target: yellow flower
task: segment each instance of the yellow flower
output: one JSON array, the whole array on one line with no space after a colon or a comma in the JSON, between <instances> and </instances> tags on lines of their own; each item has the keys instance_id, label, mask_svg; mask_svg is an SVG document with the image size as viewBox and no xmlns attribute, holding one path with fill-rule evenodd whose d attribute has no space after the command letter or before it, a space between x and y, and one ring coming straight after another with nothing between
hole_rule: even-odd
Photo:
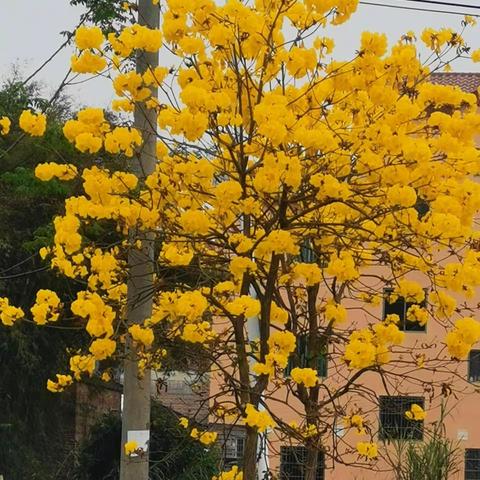
<instances>
[{"instance_id":1,"label":"yellow flower","mask_svg":"<svg viewBox=\"0 0 480 480\"><path fill-rule=\"evenodd\" d=\"M423 409L422 407L417 404L412 404L409 410L405 412L405 416L410 420L419 421L423 421L426 417L426 413Z\"/></svg>"},{"instance_id":2,"label":"yellow flower","mask_svg":"<svg viewBox=\"0 0 480 480\"><path fill-rule=\"evenodd\" d=\"M466 317L456 321L454 330L448 333L446 339L447 348L452 358L459 359L466 358L474 344L480 340L480 323L472 318Z\"/></svg>"},{"instance_id":3,"label":"yellow flower","mask_svg":"<svg viewBox=\"0 0 480 480\"><path fill-rule=\"evenodd\" d=\"M480 49L477 49L473 51L471 55L471 58L474 63L476 63L480 62Z\"/></svg>"},{"instance_id":4,"label":"yellow flower","mask_svg":"<svg viewBox=\"0 0 480 480\"><path fill-rule=\"evenodd\" d=\"M52 392L55 393L61 392L67 387L73 384L73 380L71 376L70 375L66 375L56 374L57 380L56 382L49 380L47 382L47 389Z\"/></svg>"},{"instance_id":5,"label":"yellow flower","mask_svg":"<svg viewBox=\"0 0 480 480\"><path fill-rule=\"evenodd\" d=\"M9 133L11 125L11 122L9 118L5 116L1 116L3 117L0 117L0 135L6 135Z\"/></svg>"},{"instance_id":6,"label":"yellow flower","mask_svg":"<svg viewBox=\"0 0 480 480\"><path fill-rule=\"evenodd\" d=\"M293 267L292 273L295 279L304 279L306 286L312 286L317 284L321 281L322 277L322 273L320 268L316 264L304 263L298 263Z\"/></svg>"},{"instance_id":7,"label":"yellow flower","mask_svg":"<svg viewBox=\"0 0 480 480\"><path fill-rule=\"evenodd\" d=\"M123 153L128 157L132 157L134 153L134 148L142 145L142 138L140 133L136 128L120 127L116 127L113 131L106 133L104 145L107 152L115 154Z\"/></svg>"},{"instance_id":8,"label":"yellow flower","mask_svg":"<svg viewBox=\"0 0 480 480\"><path fill-rule=\"evenodd\" d=\"M91 355L75 355L70 358L70 369L74 374L75 380L80 380L83 373L85 373L92 377L95 366L95 358Z\"/></svg>"},{"instance_id":9,"label":"yellow flower","mask_svg":"<svg viewBox=\"0 0 480 480\"><path fill-rule=\"evenodd\" d=\"M112 356L116 349L116 341L106 338L101 339L97 339L93 341L89 349L90 352L92 353L96 360L103 360L107 358Z\"/></svg>"},{"instance_id":10,"label":"yellow flower","mask_svg":"<svg viewBox=\"0 0 480 480\"><path fill-rule=\"evenodd\" d=\"M357 429L357 433L361 435L365 434L366 432L364 427L364 423L363 419L360 415L356 414L350 416L344 417L344 420L346 427L354 427Z\"/></svg>"},{"instance_id":11,"label":"yellow flower","mask_svg":"<svg viewBox=\"0 0 480 480\"><path fill-rule=\"evenodd\" d=\"M259 300L253 298L247 295L243 295L236 298L230 302L226 305L226 309L233 315L238 316L243 315L247 318L253 317L259 314L261 308Z\"/></svg>"},{"instance_id":12,"label":"yellow flower","mask_svg":"<svg viewBox=\"0 0 480 480\"><path fill-rule=\"evenodd\" d=\"M377 458L378 454L378 448L376 443L372 442L358 442L356 446L357 451L360 455L365 457L369 459L373 459Z\"/></svg>"},{"instance_id":13,"label":"yellow flower","mask_svg":"<svg viewBox=\"0 0 480 480\"><path fill-rule=\"evenodd\" d=\"M136 441L129 441L124 444L124 447L125 455L130 456L134 453L136 453L138 449L138 445Z\"/></svg>"},{"instance_id":14,"label":"yellow flower","mask_svg":"<svg viewBox=\"0 0 480 480\"><path fill-rule=\"evenodd\" d=\"M341 323L347 320L347 310L342 305L330 302L325 306L325 318L327 322L334 321L332 322Z\"/></svg>"},{"instance_id":15,"label":"yellow flower","mask_svg":"<svg viewBox=\"0 0 480 480\"><path fill-rule=\"evenodd\" d=\"M19 118L19 125L22 130L32 136L43 136L46 130L46 126L47 122L46 117L43 113L36 114L29 110L24 110L21 114Z\"/></svg>"},{"instance_id":16,"label":"yellow flower","mask_svg":"<svg viewBox=\"0 0 480 480\"><path fill-rule=\"evenodd\" d=\"M340 281L345 281L354 280L359 277L359 273L356 267L355 262L350 252L346 251L342 251L339 256L337 254L333 254L326 269L327 274L337 278Z\"/></svg>"},{"instance_id":17,"label":"yellow flower","mask_svg":"<svg viewBox=\"0 0 480 480\"><path fill-rule=\"evenodd\" d=\"M50 290L40 289L36 295L36 302L31 309L32 317L36 324L40 325L44 325L48 322L57 321L59 316L58 309L60 305L60 300L56 293Z\"/></svg>"},{"instance_id":18,"label":"yellow flower","mask_svg":"<svg viewBox=\"0 0 480 480\"><path fill-rule=\"evenodd\" d=\"M212 480L243 480L243 473L239 470L238 466L233 466L230 470L226 472L222 472L219 476L214 476L213 475Z\"/></svg>"},{"instance_id":19,"label":"yellow flower","mask_svg":"<svg viewBox=\"0 0 480 480\"><path fill-rule=\"evenodd\" d=\"M37 165L35 169L35 176L39 179L43 181L48 181L55 177L61 180L70 180L76 177L78 173L76 166L71 164L59 164L52 162L47 163L42 163Z\"/></svg>"},{"instance_id":20,"label":"yellow flower","mask_svg":"<svg viewBox=\"0 0 480 480\"><path fill-rule=\"evenodd\" d=\"M249 426L257 429L257 431L261 433L265 431L269 428L275 427L275 423L268 412L264 411L259 411L251 404L247 404L245 410L245 424Z\"/></svg>"},{"instance_id":21,"label":"yellow flower","mask_svg":"<svg viewBox=\"0 0 480 480\"><path fill-rule=\"evenodd\" d=\"M318 377L316 371L310 368L297 368L292 369L290 375L293 381L298 384L303 384L306 388L313 387L318 383Z\"/></svg>"},{"instance_id":22,"label":"yellow flower","mask_svg":"<svg viewBox=\"0 0 480 480\"><path fill-rule=\"evenodd\" d=\"M147 348L150 348L153 343L154 339L154 334L152 328L143 328L139 325L135 324L136 325L130 326L128 330L134 340L142 344Z\"/></svg>"},{"instance_id":23,"label":"yellow flower","mask_svg":"<svg viewBox=\"0 0 480 480\"><path fill-rule=\"evenodd\" d=\"M179 425L186 429L189 425L189 420L187 418L183 417L182 416L179 420Z\"/></svg>"},{"instance_id":24,"label":"yellow flower","mask_svg":"<svg viewBox=\"0 0 480 480\"><path fill-rule=\"evenodd\" d=\"M13 306L9 304L8 298L0 297L0 320L4 326L13 326L14 322L24 317L24 313L22 309Z\"/></svg>"},{"instance_id":25,"label":"yellow flower","mask_svg":"<svg viewBox=\"0 0 480 480\"><path fill-rule=\"evenodd\" d=\"M107 61L103 57L92 52L88 50L84 50L80 56L73 55L71 58L71 68L73 72L85 74L86 73L90 73L94 74L99 73L105 69L107 65Z\"/></svg>"},{"instance_id":26,"label":"yellow flower","mask_svg":"<svg viewBox=\"0 0 480 480\"><path fill-rule=\"evenodd\" d=\"M75 42L77 46L80 50L91 49L100 49L104 39L103 33L99 27L95 27L80 26L75 33Z\"/></svg>"}]
</instances>

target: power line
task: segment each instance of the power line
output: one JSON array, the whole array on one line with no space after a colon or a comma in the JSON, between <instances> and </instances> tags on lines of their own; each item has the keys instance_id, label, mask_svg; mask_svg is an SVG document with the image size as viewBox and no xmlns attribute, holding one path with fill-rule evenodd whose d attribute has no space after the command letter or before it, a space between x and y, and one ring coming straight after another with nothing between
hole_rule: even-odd
<instances>
[{"instance_id":1,"label":"power line","mask_svg":"<svg viewBox=\"0 0 480 480\"><path fill-rule=\"evenodd\" d=\"M421 3L428 4L441 5L449 7L467 8L470 9L480 9L480 5L471 5L458 3L446 2L438 0L403 0L406 1Z\"/></svg>"},{"instance_id":2,"label":"power line","mask_svg":"<svg viewBox=\"0 0 480 480\"><path fill-rule=\"evenodd\" d=\"M431 9L416 7L412 7L396 5L386 4L377 3L363 0L360 0L360 4L390 8L405 10L426 12L431 13L435 13L457 15L463 16L468 15L474 17L480 18L480 15L476 14L443 10Z\"/></svg>"}]
</instances>

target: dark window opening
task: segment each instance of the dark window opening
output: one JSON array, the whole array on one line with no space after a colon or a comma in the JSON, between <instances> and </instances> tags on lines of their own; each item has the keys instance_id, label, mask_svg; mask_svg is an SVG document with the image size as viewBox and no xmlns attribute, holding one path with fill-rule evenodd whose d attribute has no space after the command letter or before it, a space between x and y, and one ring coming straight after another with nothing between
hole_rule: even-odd
<instances>
[{"instance_id":1,"label":"dark window opening","mask_svg":"<svg viewBox=\"0 0 480 480\"><path fill-rule=\"evenodd\" d=\"M480 480L480 449L477 448L473 449L465 449L465 480Z\"/></svg>"},{"instance_id":2,"label":"dark window opening","mask_svg":"<svg viewBox=\"0 0 480 480\"><path fill-rule=\"evenodd\" d=\"M225 440L223 448L223 458L224 468L231 467L235 465L240 467L243 459L245 444L245 437L236 435L229 435Z\"/></svg>"},{"instance_id":3,"label":"dark window opening","mask_svg":"<svg viewBox=\"0 0 480 480\"><path fill-rule=\"evenodd\" d=\"M398 297L394 302L390 303L389 300L390 296L394 291L390 288L386 288L384 291L383 314L383 319L385 319L387 315L394 314L398 315L400 319L398 326L401 331L426 331L426 325L420 325L420 323L416 321L407 320L407 313L409 308L414 305L418 305L423 308L426 308L426 298L427 292L425 289L425 299L419 304L408 302L407 303L403 297Z\"/></svg>"},{"instance_id":4,"label":"dark window opening","mask_svg":"<svg viewBox=\"0 0 480 480\"><path fill-rule=\"evenodd\" d=\"M405 414L410 409L413 404L417 404L424 409L424 397L397 396L380 396L380 439L384 440L401 439L423 440L423 421L417 421L408 419Z\"/></svg>"},{"instance_id":5,"label":"dark window opening","mask_svg":"<svg viewBox=\"0 0 480 480\"><path fill-rule=\"evenodd\" d=\"M296 446L292 447L281 447L280 479L281 480L305 480L305 466L307 454L306 448L302 446ZM325 460L323 452L318 452L317 470L316 475L316 480L325 480Z\"/></svg>"},{"instance_id":6,"label":"dark window opening","mask_svg":"<svg viewBox=\"0 0 480 480\"><path fill-rule=\"evenodd\" d=\"M310 367L313 354L310 357L308 350L308 336L304 334L297 336L296 351L289 357L287 366L285 370L285 375L289 376L294 367L302 368L306 368ZM327 353L328 352L324 351L317 354L314 368L316 368L318 376L323 378L327 377L328 364Z\"/></svg>"},{"instance_id":7,"label":"dark window opening","mask_svg":"<svg viewBox=\"0 0 480 480\"><path fill-rule=\"evenodd\" d=\"M420 197L417 197L417 201L414 207L418 214L418 218L421 219L430 211L430 207L428 201Z\"/></svg>"},{"instance_id":8,"label":"dark window opening","mask_svg":"<svg viewBox=\"0 0 480 480\"><path fill-rule=\"evenodd\" d=\"M471 350L469 354L468 363L468 381L473 383L474 382L480 382L480 350Z\"/></svg>"}]
</instances>

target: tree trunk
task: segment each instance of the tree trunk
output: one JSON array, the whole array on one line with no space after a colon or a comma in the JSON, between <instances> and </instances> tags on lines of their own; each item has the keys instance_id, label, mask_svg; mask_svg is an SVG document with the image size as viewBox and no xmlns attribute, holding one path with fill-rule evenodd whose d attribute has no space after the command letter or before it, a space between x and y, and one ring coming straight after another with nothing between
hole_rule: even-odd
<instances>
[{"instance_id":1,"label":"tree trunk","mask_svg":"<svg viewBox=\"0 0 480 480\"><path fill-rule=\"evenodd\" d=\"M243 480L257 480L257 454L258 432L253 428L247 427L247 433L243 461Z\"/></svg>"},{"instance_id":2,"label":"tree trunk","mask_svg":"<svg viewBox=\"0 0 480 480\"><path fill-rule=\"evenodd\" d=\"M318 453L318 449L312 446L307 446L307 450L305 462L305 480L317 480Z\"/></svg>"}]
</instances>

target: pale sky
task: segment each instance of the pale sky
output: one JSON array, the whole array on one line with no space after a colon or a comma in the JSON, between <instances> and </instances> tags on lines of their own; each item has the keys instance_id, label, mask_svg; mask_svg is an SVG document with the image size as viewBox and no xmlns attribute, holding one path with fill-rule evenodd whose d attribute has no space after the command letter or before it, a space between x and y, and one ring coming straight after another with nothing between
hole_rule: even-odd
<instances>
[{"instance_id":1,"label":"pale sky","mask_svg":"<svg viewBox=\"0 0 480 480\"><path fill-rule=\"evenodd\" d=\"M77 22L82 9L70 7L68 0L0 0L0 77L5 78L13 63L18 63L25 75L29 75L54 52L63 41L61 30L71 30ZM327 29L325 34L334 37L336 44L335 57L339 59L349 59L358 47L361 32L365 30L387 33L391 44L409 29L419 34L427 26L434 28L449 27L459 30L463 16L403 10L366 5L361 5L349 22L341 26ZM109 81L96 79L71 88L68 93L78 105L86 104L106 107L113 97ZM54 91L67 71L72 49L67 47L41 73L37 78L45 84L49 92ZM470 28L465 37L467 42L473 49L480 48L480 26ZM418 2L408 2L400 0L370 0L376 3L395 5L420 6ZM479 10L455 8L463 13L480 14L480 0L468 0L474 6L478 6ZM468 71L474 69L469 61L457 62L455 71ZM424 7L449 10L445 7L425 4Z\"/></svg>"}]
</instances>

